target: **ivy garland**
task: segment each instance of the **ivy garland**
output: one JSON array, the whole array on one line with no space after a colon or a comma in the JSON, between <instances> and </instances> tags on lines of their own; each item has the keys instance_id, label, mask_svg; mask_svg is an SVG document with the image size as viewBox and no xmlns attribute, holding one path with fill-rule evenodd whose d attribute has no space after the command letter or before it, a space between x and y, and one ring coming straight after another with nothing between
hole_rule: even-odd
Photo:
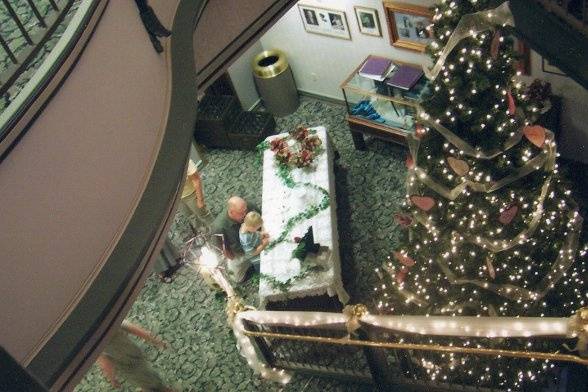
<instances>
[{"instance_id":1,"label":"ivy garland","mask_svg":"<svg viewBox=\"0 0 588 392\"><path fill-rule=\"evenodd\" d=\"M296 275L291 277L285 281L281 281L272 276L263 273L259 273L259 278L264 280L274 289L279 291L283 293L287 292L290 287L293 283L306 277L313 273L325 271L323 267L318 265L302 264L300 272Z\"/></svg>"},{"instance_id":2,"label":"ivy garland","mask_svg":"<svg viewBox=\"0 0 588 392\"><path fill-rule=\"evenodd\" d=\"M330 203L329 195L328 191L321 187L308 182L296 182L293 178L291 172L293 168L285 163L276 160L277 168L277 174L285 186L291 189L297 186L305 186L320 192L323 196L319 203L309 206L303 211L288 219L283 229L277 238L269 243L265 250L269 250L285 240L296 225L315 216L320 212L329 207ZM284 282L277 279L272 276L261 273L259 274L260 278L266 281L275 289L284 292L296 281L304 278L314 272L318 272L323 270L321 266L314 265L302 264L300 273L290 278ZM270 142L266 140L256 146L261 161L264 151L270 148ZM317 156L324 150L321 148L316 151Z\"/></svg>"},{"instance_id":3,"label":"ivy garland","mask_svg":"<svg viewBox=\"0 0 588 392\"><path fill-rule=\"evenodd\" d=\"M313 217L323 210L329 207L330 203L329 195L328 191L321 187L311 183L305 182L295 182L292 176L292 168L286 164L278 161L276 161L277 167L277 172L278 176L286 187L292 189L297 186L305 186L313 189L321 193L323 196L321 200L318 204L310 205L303 211L288 219L283 229L277 238L270 242L266 248L266 250L270 250L280 243L284 241L290 233L294 226L305 220L307 220ZM261 156L265 150L269 148L270 143L268 141L264 141L256 147Z\"/></svg>"}]
</instances>

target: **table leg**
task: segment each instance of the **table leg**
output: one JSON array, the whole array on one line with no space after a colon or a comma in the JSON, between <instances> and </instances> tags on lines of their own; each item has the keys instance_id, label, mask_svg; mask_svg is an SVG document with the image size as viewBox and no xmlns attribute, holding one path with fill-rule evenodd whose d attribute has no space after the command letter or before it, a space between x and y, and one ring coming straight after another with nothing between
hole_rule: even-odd
<instances>
[{"instance_id":1,"label":"table leg","mask_svg":"<svg viewBox=\"0 0 588 392\"><path fill-rule=\"evenodd\" d=\"M358 132L351 131L350 130L355 148L355 149L360 150L366 150L367 148L364 139L362 132Z\"/></svg>"}]
</instances>

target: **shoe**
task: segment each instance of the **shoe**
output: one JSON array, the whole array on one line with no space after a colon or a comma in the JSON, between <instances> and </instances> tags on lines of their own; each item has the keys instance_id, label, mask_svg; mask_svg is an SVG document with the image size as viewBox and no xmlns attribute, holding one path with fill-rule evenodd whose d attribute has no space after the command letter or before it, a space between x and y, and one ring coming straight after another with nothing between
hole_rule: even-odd
<instances>
[{"instance_id":1,"label":"shoe","mask_svg":"<svg viewBox=\"0 0 588 392\"><path fill-rule=\"evenodd\" d=\"M171 274L169 269L165 271L158 274L158 277L161 282L164 283L168 284L173 282L172 274Z\"/></svg>"}]
</instances>

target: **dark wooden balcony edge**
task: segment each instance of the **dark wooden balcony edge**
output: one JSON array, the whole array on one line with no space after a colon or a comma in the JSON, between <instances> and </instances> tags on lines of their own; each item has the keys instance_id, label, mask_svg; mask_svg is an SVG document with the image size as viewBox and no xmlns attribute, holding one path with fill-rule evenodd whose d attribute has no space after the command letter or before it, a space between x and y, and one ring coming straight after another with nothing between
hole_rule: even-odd
<instances>
[{"instance_id":1,"label":"dark wooden balcony edge","mask_svg":"<svg viewBox=\"0 0 588 392\"><path fill-rule=\"evenodd\" d=\"M193 32L199 16L208 0L180 0L175 15L170 39L171 63L171 88L167 120L163 141L153 170L144 193L124 233L96 279L76 307L49 341L26 368L44 384L54 390L71 390L96 358L113 329L123 318L141 289L146 275L150 273L151 267L172 218L183 177L196 117L195 98L197 94L196 77L194 71Z\"/></svg>"}]
</instances>

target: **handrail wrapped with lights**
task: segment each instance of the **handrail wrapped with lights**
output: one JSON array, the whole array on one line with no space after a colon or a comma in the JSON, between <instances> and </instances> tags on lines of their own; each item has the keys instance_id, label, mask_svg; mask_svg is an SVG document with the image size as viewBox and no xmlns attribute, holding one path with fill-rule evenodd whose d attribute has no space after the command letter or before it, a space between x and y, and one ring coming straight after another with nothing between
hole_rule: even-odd
<instances>
[{"instance_id":1,"label":"handrail wrapped with lights","mask_svg":"<svg viewBox=\"0 0 588 392\"><path fill-rule=\"evenodd\" d=\"M232 325L241 351L250 366L264 377L276 381L287 383L291 377L291 373L275 367L262 355L256 341L263 342L259 339L271 339L288 340L339 346L358 346L389 349L427 351L447 353L519 358L535 360L570 362L588 366L588 308L581 309L574 316L566 318L501 317L399 316L369 314L363 306L358 313L357 308L348 305L342 313L287 311L262 311L241 309L235 312ZM580 355L533 351L475 347L442 345L436 344L418 344L406 342L402 338L398 341L357 339L345 333L366 327L385 332L386 336L399 334L438 337L481 338L499 340L511 338L577 339L576 349ZM327 330L339 331L340 337L324 336ZM285 333L279 328L290 327L299 333Z\"/></svg>"}]
</instances>

